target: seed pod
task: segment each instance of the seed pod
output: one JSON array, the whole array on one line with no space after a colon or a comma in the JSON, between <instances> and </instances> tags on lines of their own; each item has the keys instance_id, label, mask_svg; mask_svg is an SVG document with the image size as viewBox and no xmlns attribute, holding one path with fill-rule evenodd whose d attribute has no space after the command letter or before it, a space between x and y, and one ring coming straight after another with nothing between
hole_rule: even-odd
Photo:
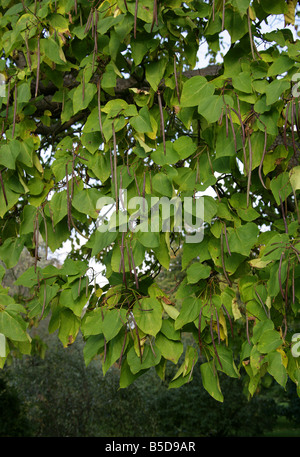
<instances>
[{"instance_id":1,"label":"seed pod","mask_svg":"<svg viewBox=\"0 0 300 457\"><path fill-rule=\"evenodd\" d=\"M229 313L224 304L222 304L222 308L223 308L228 318L230 325L232 338L234 338L233 324L232 323L231 317Z\"/></svg>"},{"instance_id":2,"label":"seed pod","mask_svg":"<svg viewBox=\"0 0 300 457\"><path fill-rule=\"evenodd\" d=\"M283 300L285 300L285 296L282 285L281 274L282 263L284 254L284 252L282 252L279 263L278 273L278 277L279 285Z\"/></svg>"},{"instance_id":3,"label":"seed pod","mask_svg":"<svg viewBox=\"0 0 300 457\"><path fill-rule=\"evenodd\" d=\"M14 138L15 128L16 122L17 106L17 83L15 83L15 89L14 104L13 121L12 134L12 138Z\"/></svg>"},{"instance_id":4,"label":"seed pod","mask_svg":"<svg viewBox=\"0 0 300 457\"><path fill-rule=\"evenodd\" d=\"M262 178L262 174L261 173L265 156L267 148L267 130L265 125L264 145L263 152L261 160L258 171L259 177L262 184L265 189L267 189Z\"/></svg>"},{"instance_id":5,"label":"seed pod","mask_svg":"<svg viewBox=\"0 0 300 457\"><path fill-rule=\"evenodd\" d=\"M222 369L223 369L219 356L217 350L214 339L213 330L213 317L211 313L210 324L210 330L212 342L214 350L216 356L218 361L221 368Z\"/></svg>"},{"instance_id":6,"label":"seed pod","mask_svg":"<svg viewBox=\"0 0 300 457\"><path fill-rule=\"evenodd\" d=\"M35 98L37 97L38 93L39 82L40 68L40 34L38 34L37 41L37 72L36 79L35 94Z\"/></svg>"},{"instance_id":7,"label":"seed pod","mask_svg":"<svg viewBox=\"0 0 300 457\"><path fill-rule=\"evenodd\" d=\"M157 92L158 96L158 100L160 116L161 126L161 131L163 139L164 155L166 155L166 148L165 131L164 123L163 110L161 96L160 92L159 91Z\"/></svg>"},{"instance_id":8,"label":"seed pod","mask_svg":"<svg viewBox=\"0 0 300 457\"><path fill-rule=\"evenodd\" d=\"M247 208L249 207L250 201L250 191L251 183L252 165L252 152L251 137L249 133L248 137L249 153L249 167L247 185Z\"/></svg>"},{"instance_id":9,"label":"seed pod","mask_svg":"<svg viewBox=\"0 0 300 457\"><path fill-rule=\"evenodd\" d=\"M198 324L198 338L200 351L201 353L202 347L201 330L201 324L202 312L203 308L200 309Z\"/></svg>"},{"instance_id":10,"label":"seed pod","mask_svg":"<svg viewBox=\"0 0 300 457\"><path fill-rule=\"evenodd\" d=\"M136 0L135 4L135 8L134 23L134 39L136 39L137 24L137 20L138 6L138 0Z\"/></svg>"},{"instance_id":11,"label":"seed pod","mask_svg":"<svg viewBox=\"0 0 300 457\"><path fill-rule=\"evenodd\" d=\"M1 187L2 191L6 206L8 206L8 202L5 189L3 179L1 169L0 171L0 179Z\"/></svg>"},{"instance_id":12,"label":"seed pod","mask_svg":"<svg viewBox=\"0 0 300 457\"><path fill-rule=\"evenodd\" d=\"M122 360L125 348L127 336L127 329L125 326L125 333L122 347L118 365L119 369L121 368Z\"/></svg>"}]
</instances>

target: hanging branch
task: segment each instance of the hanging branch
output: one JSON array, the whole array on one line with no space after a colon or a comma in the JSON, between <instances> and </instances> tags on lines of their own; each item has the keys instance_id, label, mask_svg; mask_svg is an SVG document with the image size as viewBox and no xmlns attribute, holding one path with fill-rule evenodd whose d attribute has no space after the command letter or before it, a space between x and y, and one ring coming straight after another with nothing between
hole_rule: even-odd
<instances>
[{"instance_id":1,"label":"hanging branch","mask_svg":"<svg viewBox=\"0 0 300 457\"><path fill-rule=\"evenodd\" d=\"M163 139L164 155L166 155L166 144L165 135L164 120L162 103L160 91L158 90L157 92L158 96L158 100L160 116L161 126L161 131Z\"/></svg>"}]
</instances>

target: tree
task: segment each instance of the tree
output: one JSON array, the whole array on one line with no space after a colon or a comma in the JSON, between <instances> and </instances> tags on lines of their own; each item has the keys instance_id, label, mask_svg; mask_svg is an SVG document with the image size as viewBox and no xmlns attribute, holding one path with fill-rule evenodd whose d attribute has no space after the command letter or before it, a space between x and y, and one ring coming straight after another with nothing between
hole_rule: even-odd
<instances>
[{"instance_id":1,"label":"tree","mask_svg":"<svg viewBox=\"0 0 300 457\"><path fill-rule=\"evenodd\" d=\"M0 1L2 94L0 160L1 259L9 269L16 264L24 247L31 253L35 263L14 282L30 289L30 299L15 301L5 288L1 288L0 337L1 366L16 352L29 353L31 346L30 329L50 315L49 333L56 331L63 346L73 344L80 330L85 340L84 354L87 365L97 353L102 355L104 375L115 363L120 367L120 385L123 389L153 366L163 379L166 361L184 361L169 385L176 388L192 380L194 369L200 370L204 388L218 401L224 401L217 373L238 377L245 371L248 378L248 395L253 396L266 372L284 387L289 376L299 389L300 371L294 340L299 320L299 176L299 110L298 95L299 41L294 29L297 1L204 1L111 0L86 2L78 0ZM162 266L168 270L173 247L182 249L182 269L187 273L176 292L182 303L178 310L154 280ZM69 240L71 249L62 267L38 265L40 235L53 253ZM209 66L197 61L201 44L208 46ZM107 284L99 288L97 266L104 266ZM225 54L220 49L224 31L228 33L230 44ZM268 26L278 16L284 18L286 28ZM189 332L191 344L184 348L181 337ZM230 327L239 338L234 340Z\"/></svg>"}]
</instances>

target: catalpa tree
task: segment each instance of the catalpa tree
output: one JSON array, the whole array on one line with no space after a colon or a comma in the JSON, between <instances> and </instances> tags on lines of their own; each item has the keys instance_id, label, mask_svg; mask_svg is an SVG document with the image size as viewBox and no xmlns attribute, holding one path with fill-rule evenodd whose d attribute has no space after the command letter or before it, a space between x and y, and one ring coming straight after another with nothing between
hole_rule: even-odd
<instances>
[{"instance_id":1,"label":"catalpa tree","mask_svg":"<svg viewBox=\"0 0 300 457\"><path fill-rule=\"evenodd\" d=\"M120 369L120 388L127 386L152 367L163 380L167 362L178 367L168 387L175 388L192 381L194 370L200 370L204 388L218 401L224 401L218 377L220 372L236 378L246 373L249 396L253 396L266 376L275 379L283 388L290 377L300 389L300 378L297 325L300 306L300 254L298 197L300 188L299 147L299 117L300 43L297 33L297 0L164 0L56 0L0 0L1 49L0 174L0 258L8 270L14 267L25 248L34 262L14 283L29 290L25 297L14 297L3 286L0 295L0 366L18 354L29 354L38 349L30 330L47 317L50 333L56 332L64 347L73 343L80 331L85 341L84 354L86 365L96 356L101 356L104 375L116 363ZM178 248L182 254L182 279L174 282L175 304L155 280L161 268L169 269L171 256ZM41 241L54 254L68 240L71 248L62 266L40 266ZM207 46L207 65L198 60L200 46ZM104 268L106 284L99 286L97 265ZM285 21L285 28L278 29L276 20Z\"/></svg>"}]
</instances>

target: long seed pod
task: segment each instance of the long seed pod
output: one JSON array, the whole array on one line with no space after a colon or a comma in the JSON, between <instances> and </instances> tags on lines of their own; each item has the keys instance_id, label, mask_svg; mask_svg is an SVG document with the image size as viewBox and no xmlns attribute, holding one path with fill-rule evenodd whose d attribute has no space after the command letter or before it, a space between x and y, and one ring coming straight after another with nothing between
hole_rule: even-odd
<instances>
[{"instance_id":1,"label":"long seed pod","mask_svg":"<svg viewBox=\"0 0 300 457\"><path fill-rule=\"evenodd\" d=\"M77 0L74 0L74 6L75 14L77 14L77 9L78 5L77 4Z\"/></svg>"},{"instance_id":2,"label":"long seed pod","mask_svg":"<svg viewBox=\"0 0 300 457\"><path fill-rule=\"evenodd\" d=\"M37 41L37 70L36 79L35 94L35 98L37 97L38 93L39 82L40 70L40 34L38 34Z\"/></svg>"},{"instance_id":3,"label":"long seed pod","mask_svg":"<svg viewBox=\"0 0 300 457\"><path fill-rule=\"evenodd\" d=\"M137 338L138 345L140 357L141 362L142 364L142 352L140 340L137 324L133 315L134 314L131 314L135 329L135 331Z\"/></svg>"},{"instance_id":4,"label":"long seed pod","mask_svg":"<svg viewBox=\"0 0 300 457\"><path fill-rule=\"evenodd\" d=\"M127 11L128 11L128 8L126 0L124 0L124 4Z\"/></svg>"},{"instance_id":5,"label":"long seed pod","mask_svg":"<svg viewBox=\"0 0 300 457\"><path fill-rule=\"evenodd\" d=\"M249 207L250 201L250 191L251 183L252 165L252 158L253 158L252 154L252 150L251 137L249 133L248 137L249 153L249 167L247 183L247 208Z\"/></svg>"},{"instance_id":6,"label":"long seed pod","mask_svg":"<svg viewBox=\"0 0 300 457\"><path fill-rule=\"evenodd\" d=\"M267 150L267 130L265 125L264 140L264 145L263 152L259 167L258 172L260 180L264 188L267 189L262 177L262 169L266 152Z\"/></svg>"},{"instance_id":7,"label":"long seed pod","mask_svg":"<svg viewBox=\"0 0 300 457\"><path fill-rule=\"evenodd\" d=\"M161 127L161 131L163 139L164 155L166 155L166 145L165 134L164 121L163 110L161 96L160 92L159 91L157 92L158 96L158 100L160 115Z\"/></svg>"},{"instance_id":8,"label":"long seed pod","mask_svg":"<svg viewBox=\"0 0 300 457\"><path fill-rule=\"evenodd\" d=\"M174 74L176 90L177 98L180 105L180 95L178 81L177 73L176 60L176 54L174 54Z\"/></svg>"},{"instance_id":9,"label":"long seed pod","mask_svg":"<svg viewBox=\"0 0 300 457\"><path fill-rule=\"evenodd\" d=\"M250 346L251 344L249 333L249 320L247 314L246 315L246 328L247 340L249 344Z\"/></svg>"},{"instance_id":10,"label":"long seed pod","mask_svg":"<svg viewBox=\"0 0 300 457\"><path fill-rule=\"evenodd\" d=\"M15 130L16 121L17 107L17 83L15 84L14 99L14 106L13 119L12 134L12 138L14 138Z\"/></svg>"},{"instance_id":11,"label":"long seed pod","mask_svg":"<svg viewBox=\"0 0 300 457\"><path fill-rule=\"evenodd\" d=\"M94 33L94 57L96 53L97 55L98 49L98 33L97 29L98 25L98 11L99 10L95 9L95 16Z\"/></svg>"},{"instance_id":12,"label":"long seed pod","mask_svg":"<svg viewBox=\"0 0 300 457\"><path fill-rule=\"evenodd\" d=\"M214 350L216 356L218 361L221 368L222 370L223 368L219 357L215 343L213 332L213 317L211 313L210 324L210 330L212 342Z\"/></svg>"},{"instance_id":13,"label":"long seed pod","mask_svg":"<svg viewBox=\"0 0 300 457\"><path fill-rule=\"evenodd\" d=\"M25 40L26 52L28 65L30 72L31 70L31 60L29 47L28 42L28 36L26 31L25 34Z\"/></svg>"},{"instance_id":14,"label":"long seed pod","mask_svg":"<svg viewBox=\"0 0 300 457\"><path fill-rule=\"evenodd\" d=\"M137 179L135 171L134 172L134 177L137 190L139 196L141 196L141 195Z\"/></svg>"},{"instance_id":15,"label":"long seed pod","mask_svg":"<svg viewBox=\"0 0 300 457\"><path fill-rule=\"evenodd\" d=\"M288 118L290 102L288 102L286 108L285 116L285 120L283 132L284 145L286 149L287 150L288 150L287 139L287 128Z\"/></svg>"},{"instance_id":16,"label":"long seed pod","mask_svg":"<svg viewBox=\"0 0 300 457\"><path fill-rule=\"evenodd\" d=\"M222 304L222 308L223 308L228 318L230 326L232 338L234 338L234 333L232 321L231 317L227 309L224 304Z\"/></svg>"},{"instance_id":17,"label":"long seed pod","mask_svg":"<svg viewBox=\"0 0 300 457\"><path fill-rule=\"evenodd\" d=\"M282 197L281 199L280 190L279 192L279 197L281 208L282 215L284 223L285 229L285 233L289 234L288 233L288 228L286 218L285 211L283 206Z\"/></svg>"},{"instance_id":18,"label":"long seed pod","mask_svg":"<svg viewBox=\"0 0 300 457\"><path fill-rule=\"evenodd\" d=\"M46 283L44 279L44 290L43 301L42 310L40 316L38 320L38 322L40 322L44 314L45 309L46 305L46 298L47 296Z\"/></svg>"},{"instance_id":19,"label":"long seed pod","mask_svg":"<svg viewBox=\"0 0 300 457\"><path fill-rule=\"evenodd\" d=\"M125 242L127 254L128 262L129 267L130 277L132 276L132 272L131 259L129 250L127 240Z\"/></svg>"},{"instance_id":20,"label":"long seed pod","mask_svg":"<svg viewBox=\"0 0 300 457\"><path fill-rule=\"evenodd\" d=\"M215 308L216 320L217 326L218 342L219 346L220 344L220 330L219 317L216 306Z\"/></svg>"},{"instance_id":21,"label":"long seed pod","mask_svg":"<svg viewBox=\"0 0 300 457\"><path fill-rule=\"evenodd\" d=\"M290 271L290 261L288 261L287 275L286 279L285 296L285 306L287 306L288 300L288 286Z\"/></svg>"},{"instance_id":22,"label":"long seed pod","mask_svg":"<svg viewBox=\"0 0 300 457\"><path fill-rule=\"evenodd\" d=\"M137 24L137 20L138 6L138 0L136 0L135 5L134 23L134 39L136 39Z\"/></svg>"},{"instance_id":23,"label":"long seed pod","mask_svg":"<svg viewBox=\"0 0 300 457\"><path fill-rule=\"evenodd\" d=\"M291 105L291 130L292 142L294 153L295 156L297 152L297 149L295 141L294 123L294 119L295 115L294 110L294 103L292 100Z\"/></svg>"},{"instance_id":24,"label":"long seed pod","mask_svg":"<svg viewBox=\"0 0 300 457\"><path fill-rule=\"evenodd\" d=\"M83 70L82 79L82 100L84 103L85 95L85 75Z\"/></svg>"},{"instance_id":25,"label":"long seed pod","mask_svg":"<svg viewBox=\"0 0 300 457\"><path fill-rule=\"evenodd\" d=\"M67 210L68 222L68 226L69 232L71 229L71 222L70 205L70 195L69 188L68 171L68 164L66 164L65 171L66 177L66 181L67 199Z\"/></svg>"},{"instance_id":26,"label":"long seed pod","mask_svg":"<svg viewBox=\"0 0 300 457\"><path fill-rule=\"evenodd\" d=\"M224 31L225 19L225 0L223 0L222 9L222 31Z\"/></svg>"},{"instance_id":27,"label":"long seed pod","mask_svg":"<svg viewBox=\"0 0 300 457\"><path fill-rule=\"evenodd\" d=\"M212 5L212 13L213 23L215 19L215 0L213 0Z\"/></svg>"},{"instance_id":28,"label":"long seed pod","mask_svg":"<svg viewBox=\"0 0 300 457\"><path fill-rule=\"evenodd\" d=\"M157 0L154 0L153 9L153 18L150 31L151 31L152 33L153 29L155 23L158 27L158 23L157 8Z\"/></svg>"},{"instance_id":29,"label":"long seed pod","mask_svg":"<svg viewBox=\"0 0 300 457\"><path fill-rule=\"evenodd\" d=\"M48 253L48 232L47 223L44 212L43 207L40 211L44 222L45 236L45 258L47 261Z\"/></svg>"},{"instance_id":30,"label":"long seed pod","mask_svg":"<svg viewBox=\"0 0 300 457\"><path fill-rule=\"evenodd\" d=\"M127 336L127 329L125 326L125 333L122 347L120 356L118 365L119 369L121 368L122 360L126 344Z\"/></svg>"},{"instance_id":31,"label":"long seed pod","mask_svg":"<svg viewBox=\"0 0 300 457\"><path fill-rule=\"evenodd\" d=\"M130 178L131 176L129 164L129 151L127 151L126 157L126 161L127 173Z\"/></svg>"},{"instance_id":32,"label":"long seed pod","mask_svg":"<svg viewBox=\"0 0 300 457\"><path fill-rule=\"evenodd\" d=\"M125 266L124 249L124 242L125 232L122 233L121 250L121 258L123 274L123 282L125 286L126 290L127 288L126 273Z\"/></svg>"},{"instance_id":33,"label":"long seed pod","mask_svg":"<svg viewBox=\"0 0 300 457\"><path fill-rule=\"evenodd\" d=\"M247 10L247 12L248 28L250 43L252 56L253 60L257 60L256 59L254 51L254 46L252 33L251 24L251 20L249 11L249 7Z\"/></svg>"},{"instance_id":34,"label":"long seed pod","mask_svg":"<svg viewBox=\"0 0 300 457\"><path fill-rule=\"evenodd\" d=\"M107 353L107 344L105 336L104 337L104 358L103 360L105 364ZM100 306L101 311L102 323L104 320L104 318L102 306Z\"/></svg>"},{"instance_id":35,"label":"long seed pod","mask_svg":"<svg viewBox=\"0 0 300 457\"><path fill-rule=\"evenodd\" d=\"M9 77L7 87L7 92L6 109L6 115L5 120L9 119L8 118L9 107L10 97L11 80Z\"/></svg>"},{"instance_id":36,"label":"long seed pod","mask_svg":"<svg viewBox=\"0 0 300 457\"><path fill-rule=\"evenodd\" d=\"M3 179L1 169L0 171L0 179L1 187L2 191L6 206L8 206L8 202L5 189Z\"/></svg>"},{"instance_id":37,"label":"long seed pod","mask_svg":"<svg viewBox=\"0 0 300 457\"><path fill-rule=\"evenodd\" d=\"M284 254L284 252L282 252L281 255L279 263L278 273L278 277L279 285L281 293L283 300L285 300L285 296L282 285L281 271L283 258Z\"/></svg>"},{"instance_id":38,"label":"long seed pod","mask_svg":"<svg viewBox=\"0 0 300 457\"><path fill-rule=\"evenodd\" d=\"M84 30L84 34L87 34L89 32L91 25L93 17L93 8L91 8L88 18L86 26Z\"/></svg>"},{"instance_id":39,"label":"long seed pod","mask_svg":"<svg viewBox=\"0 0 300 457\"><path fill-rule=\"evenodd\" d=\"M116 208L116 213L118 213L119 205L118 196L118 192L117 173L117 154L116 137L114 125L114 121L112 124L113 141L114 147L114 182L115 190Z\"/></svg>"},{"instance_id":40,"label":"long seed pod","mask_svg":"<svg viewBox=\"0 0 300 457\"><path fill-rule=\"evenodd\" d=\"M80 276L78 284L78 296L80 296L81 288L81 286L82 276Z\"/></svg>"},{"instance_id":41,"label":"long seed pod","mask_svg":"<svg viewBox=\"0 0 300 457\"><path fill-rule=\"evenodd\" d=\"M224 258L223 241L223 227L222 225L221 234L221 257L223 272L226 280L229 286L232 287L232 284L228 276L226 271Z\"/></svg>"},{"instance_id":42,"label":"long seed pod","mask_svg":"<svg viewBox=\"0 0 300 457\"><path fill-rule=\"evenodd\" d=\"M229 243L227 235L227 229L226 224L227 223L223 222L224 226L224 232L226 245L228 252L228 254L231 256L232 255L231 252L229 245Z\"/></svg>"},{"instance_id":43,"label":"long seed pod","mask_svg":"<svg viewBox=\"0 0 300 457\"><path fill-rule=\"evenodd\" d=\"M103 133L103 129L101 111L101 85L100 78L97 83L97 95L98 113L98 117L100 130L102 137L102 138L105 143L105 138Z\"/></svg>"},{"instance_id":44,"label":"long seed pod","mask_svg":"<svg viewBox=\"0 0 300 457\"><path fill-rule=\"evenodd\" d=\"M201 307L199 315L198 326L198 339L200 351L200 354L202 350L202 346L201 331L201 324L202 312L203 308Z\"/></svg>"},{"instance_id":45,"label":"long seed pod","mask_svg":"<svg viewBox=\"0 0 300 457\"><path fill-rule=\"evenodd\" d=\"M269 317L267 311L265 307L265 305L261 297L255 288L255 293L259 300L262 306L267 317Z\"/></svg>"},{"instance_id":46,"label":"long seed pod","mask_svg":"<svg viewBox=\"0 0 300 457\"><path fill-rule=\"evenodd\" d=\"M228 118L228 109L226 105L225 110L225 118L226 134L227 139L229 134Z\"/></svg>"},{"instance_id":47,"label":"long seed pod","mask_svg":"<svg viewBox=\"0 0 300 457\"><path fill-rule=\"evenodd\" d=\"M139 289L138 277L135 265L134 259L133 252L131 244L130 245L130 249L131 261L134 275L135 279L136 288Z\"/></svg>"},{"instance_id":48,"label":"long seed pod","mask_svg":"<svg viewBox=\"0 0 300 457\"><path fill-rule=\"evenodd\" d=\"M292 302L294 305L295 301L295 270L294 272L295 268L295 266L293 263L292 270Z\"/></svg>"}]
</instances>

